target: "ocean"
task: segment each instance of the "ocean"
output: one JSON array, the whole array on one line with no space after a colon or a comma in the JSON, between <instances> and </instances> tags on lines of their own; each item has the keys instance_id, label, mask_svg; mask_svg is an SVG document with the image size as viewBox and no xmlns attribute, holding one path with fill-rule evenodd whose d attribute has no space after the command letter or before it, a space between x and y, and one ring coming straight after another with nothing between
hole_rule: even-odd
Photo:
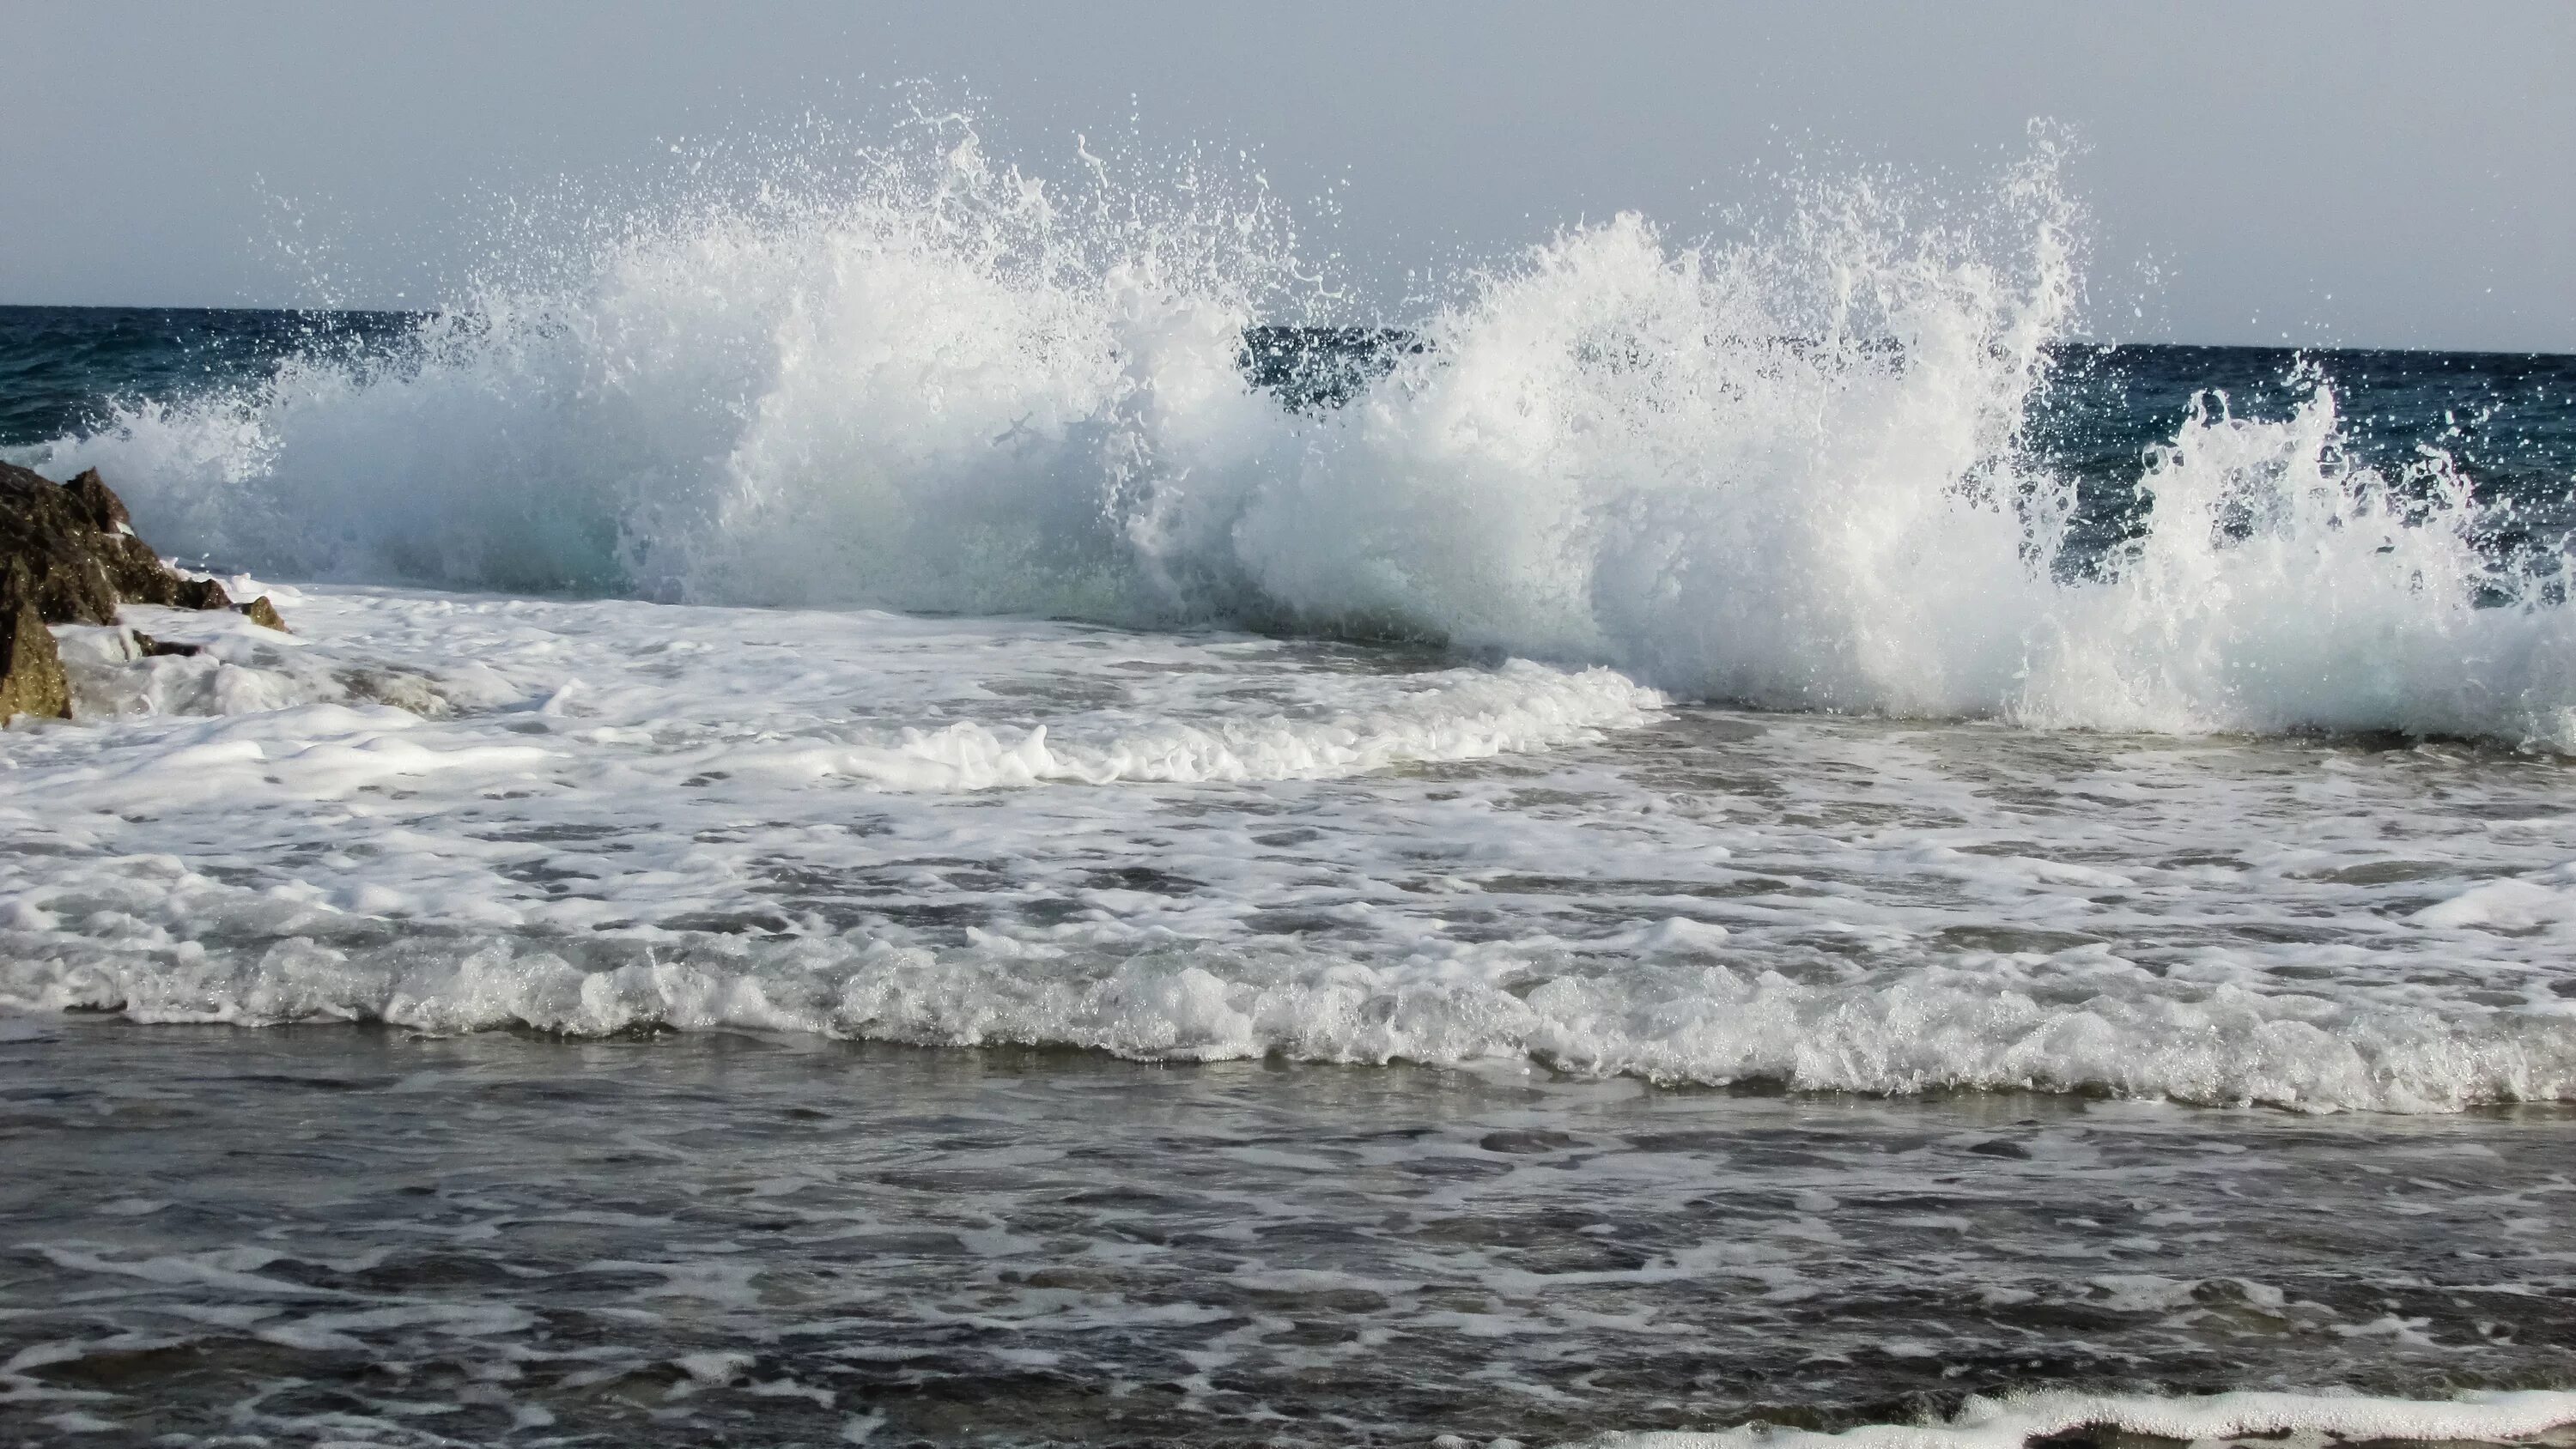
<instances>
[{"instance_id":1,"label":"ocean","mask_svg":"<svg viewBox=\"0 0 2576 1449\"><path fill-rule=\"evenodd\" d=\"M290 623L130 607L126 623L199 654L134 658L120 628L57 627L80 718L0 735L0 1442L124 1444L1524 1444L1945 1446L2576 1438L2576 371L2576 357L2091 344L2083 339L2080 219L2043 169L2011 172L1969 226L1833 190L1800 197L1797 225L1696 243L1623 215L1465 271L1396 319L1339 320L1266 205L1177 193L1050 196L961 143L813 188L671 202L504 257L426 313L0 308L0 455L58 478L97 467L155 545Z\"/></svg>"}]
</instances>

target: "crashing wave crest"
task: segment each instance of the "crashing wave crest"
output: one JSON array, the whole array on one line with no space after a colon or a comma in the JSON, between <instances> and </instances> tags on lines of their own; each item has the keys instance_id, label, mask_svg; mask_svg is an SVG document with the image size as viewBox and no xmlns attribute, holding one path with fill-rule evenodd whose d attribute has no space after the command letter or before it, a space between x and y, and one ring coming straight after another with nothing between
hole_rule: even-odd
<instances>
[{"instance_id":1,"label":"crashing wave crest","mask_svg":"<svg viewBox=\"0 0 2576 1449\"><path fill-rule=\"evenodd\" d=\"M2074 494L2020 446L2051 343L2068 335L2079 301L2082 226L2046 137L1981 200L1944 204L1881 177L1804 188L1788 223L1730 243L1681 244L1635 215L1574 229L1456 284L1389 372L1343 409L1299 411L1245 382L1243 329L1293 299L1306 271L1292 225L1255 181L1194 173L1125 184L1100 165L1059 187L991 158L961 121L817 179L818 168L720 199L671 202L530 244L389 355L294 358L255 388L128 407L108 426L42 450L50 469L105 468L154 538L286 576L759 604L827 603L1161 624L1215 620L1420 635L1566 662L1606 664L1678 693L1792 708L2003 717L2040 726L2156 730L2397 729L2576 747L2576 615L2503 578L2474 545L2478 506L2438 465L2403 481L2347 461L2323 381L2288 420L2253 422L2204 405L2149 462L2145 532L2098 569L2061 570Z\"/></svg>"}]
</instances>

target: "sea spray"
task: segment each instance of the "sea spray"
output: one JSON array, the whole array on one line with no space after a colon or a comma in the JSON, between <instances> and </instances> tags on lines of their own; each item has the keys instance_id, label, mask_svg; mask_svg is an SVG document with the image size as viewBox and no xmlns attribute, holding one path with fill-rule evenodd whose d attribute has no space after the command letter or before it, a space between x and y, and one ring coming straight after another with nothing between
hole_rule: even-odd
<instances>
[{"instance_id":1,"label":"sea spray","mask_svg":"<svg viewBox=\"0 0 2576 1449\"><path fill-rule=\"evenodd\" d=\"M256 386L132 408L41 451L48 468L103 467L157 538L235 565L309 578L748 604L824 604L1409 636L1622 671L1678 695L1778 707L2148 731L2387 729L2576 748L2576 628L2563 604L2477 547L2486 511L2455 476L2398 477L2345 456L2333 391L2317 378L2291 417L2256 422L2204 403L2145 462L2136 535L2085 567L2067 568L2076 488L2029 445L2052 354L2079 322L2085 226L2047 132L1985 192L1945 196L1881 173L1792 187L1778 222L1727 240L1687 241L1633 214L1573 229L1453 281L1384 374L1341 409L1298 408L1246 380L1245 327L1313 307L1316 285L1287 214L1248 171L1084 165L1059 184L987 154L967 122L926 120L844 166L791 155L757 180L526 229L460 298L378 355L301 354Z\"/></svg>"},{"instance_id":2,"label":"sea spray","mask_svg":"<svg viewBox=\"0 0 2576 1449\"><path fill-rule=\"evenodd\" d=\"M1426 326L1429 345L1355 408L1347 426L1308 448L1299 477L1256 500L1235 537L1265 589L1318 616L1355 608L1476 645L1612 663L1691 694L1778 706L1940 714L1989 713L2005 706L2030 618L2050 607L2049 570L2072 494L2064 483L2019 470L2017 438L2050 341L2070 320L2073 214L2044 152L2009 175L1983 217L1907 227L1913 200L1881 180L1813 191L1782 236L1728 246L1677 246L1635 215L1565 234L1494 276Z\"/></svg>"}]
</instances>

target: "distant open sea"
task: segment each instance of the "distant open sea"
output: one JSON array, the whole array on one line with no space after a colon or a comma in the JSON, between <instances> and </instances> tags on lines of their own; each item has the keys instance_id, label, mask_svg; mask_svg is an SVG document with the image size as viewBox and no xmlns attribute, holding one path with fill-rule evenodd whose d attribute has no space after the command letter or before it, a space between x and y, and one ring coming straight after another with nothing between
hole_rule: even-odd
<instances>
[{"instance_id":1,"label":"distant open sea","mask_svg":"<svg viewBox=\"0 0 2576 1449\"><path fill-rule=\"evenodd\" d=\"M1845 1431L1856 1446L2576 1439L2576 452L2576 357L2086 344L2047 188L2018 233L1812 229L1768 246L1684 248L1633 217L1565 233L1383 328L1289 323L1257 228L1167 205L1047 209L944 151L836 200L662 215L425 314L0 308L0 455L58 479L97 467L152 543L290 623L129 607L125 624L200 652L137 658L126 627L56 627L80 717L0 732L0 1443L397 1445L1798 1443Z\"/></svg>"}]
</instances>

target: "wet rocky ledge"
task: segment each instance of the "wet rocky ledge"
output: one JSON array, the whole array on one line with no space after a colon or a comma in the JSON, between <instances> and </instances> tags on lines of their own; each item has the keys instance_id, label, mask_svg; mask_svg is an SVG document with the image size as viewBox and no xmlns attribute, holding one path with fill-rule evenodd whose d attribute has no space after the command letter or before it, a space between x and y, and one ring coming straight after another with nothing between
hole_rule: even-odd
<instances>
[{"instance_id":1,"label":"wet rocky ledge","mask_svg":"<svg viewBox=\"0 0 2576 1449\"><path fill-rule=\"evenodd\" d=\"M73 715L72 690L49 626L78 624L116 626L125 603L202 610L237 610L256 624L283 631L286 623L266 595L237 606L220 582L179 572L135 532L127 506L93 468L59 484L29 469L0 462L0 725L21 716L68 719ZM195 652L193 646L162 643L136 633L135 646L140 654Z\"/></svg>"}]
</instances>

